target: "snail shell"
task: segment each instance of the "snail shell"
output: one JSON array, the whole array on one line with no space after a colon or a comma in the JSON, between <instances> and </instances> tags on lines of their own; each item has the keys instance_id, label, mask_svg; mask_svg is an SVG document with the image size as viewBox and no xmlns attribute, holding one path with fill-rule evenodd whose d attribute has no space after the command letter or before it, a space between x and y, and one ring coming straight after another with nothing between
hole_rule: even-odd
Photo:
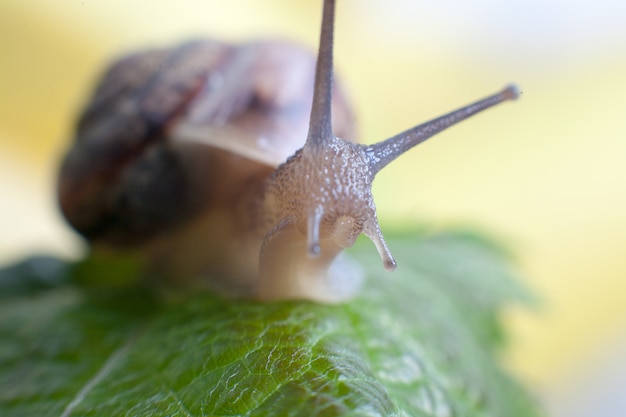
<instances>
[{"instance_id":1,"label":"snail shell","mask_svg":"<svg viewBox=\"0 0 626 417\"><path fill-rule=\"evenodd\" d=\"M59 195L61 207L69 222L95 245L136 246L155 270L181 276L203 273L213 279L214 289L237 295L251 295L264 300L305 298L328 302L342 300L354 293L356 286L336 286L342 277L358 275L336 267L342 250L351 246L362 232L373 241L386 269L393 270L396 265L379 227L371 187L377 173L404 152L454 124L495 105L519 97L518 89L513 86L371 146L354 143L353 117L342 94L333 81L333 52L334 0L325 0L317 64L305 50L285 42L260 42L234 47L211 41L189 43L170 50L156 50L130 56L116 63L106 74L79 122L75 144L67 155L61 169Z\"/></svg>"},{"instance_id":2,"label":"snail shell","mask_svg":"<svg viewBox=\"0 0 626 417\"><path fill-rule=\"evenodd\" d=\"M275 40L261 41L235 46L212 40L187 42L174 48L142 51L119 59L106 71L78 121L74 143L62 163L58 191L61 209L69 223L96 247L117 247L138 249L154 270L183 277L199 273L217 278L219 289L230 293L247 294L253 291L260 238L247 238L253 223L248 211L263 184L277 166L304 144L311 110L315 64L315 56L309 49L291 42ZM336 88L333 96L335 128L346 138L355 139L354 117L341 88Z\"/></svg>"}]
</instances>

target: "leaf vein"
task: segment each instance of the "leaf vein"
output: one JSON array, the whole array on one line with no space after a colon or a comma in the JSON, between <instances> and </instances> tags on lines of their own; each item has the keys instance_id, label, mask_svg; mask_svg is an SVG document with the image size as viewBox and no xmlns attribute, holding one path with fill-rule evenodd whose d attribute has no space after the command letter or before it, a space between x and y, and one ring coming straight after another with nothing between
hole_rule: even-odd
<instances>
[{"instance_id":1,"label":"leaf vein","mask_svg":"<svg viewBox=\"0 0 626 417\"><path fill-rule=\"evenodd\" d=\"M84 399L98 383L102 381L112 370L121 357L127 353L136 338L132 338L115 350L109 357L98 371L82 388L66 407L60 417L69 417L74 410Z\"/></svg>"}]
</instances>

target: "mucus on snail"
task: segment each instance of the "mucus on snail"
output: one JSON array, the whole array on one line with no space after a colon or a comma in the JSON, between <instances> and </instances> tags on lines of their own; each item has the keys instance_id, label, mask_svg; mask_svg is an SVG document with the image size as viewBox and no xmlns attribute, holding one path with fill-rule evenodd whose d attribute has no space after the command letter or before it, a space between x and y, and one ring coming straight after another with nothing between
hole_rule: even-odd
<instances>
[{"instance_id":1,"label":"mucus on snail","mask_svg":"<svg viewBox=\"0 0 626 417\"><path fill-rule=\"evenodd\" d=\"M371 146L355 143L353 116L339 85L333 81L333 35L335 0L325 0L317 62L306 49L284 41L258 41L235 47L215 41L193 41L175 48L145 51L120 59L107 71L78 122L75 142L62 162L58 190L60 207L68 222L96 248L132 248L145 256L153 272L181 276L203 275L210 286L220 292L264 300L303 299L332 302L351 297L356 287L340 290L334 282L345 272L335 267L338 255L363 233L373 242L387 270L397 267L379 227L371 188L375 175L398 156L437 133L477 113L519 95L517 88L511 85L497 93Z\"/></svg>"}]
</instances>

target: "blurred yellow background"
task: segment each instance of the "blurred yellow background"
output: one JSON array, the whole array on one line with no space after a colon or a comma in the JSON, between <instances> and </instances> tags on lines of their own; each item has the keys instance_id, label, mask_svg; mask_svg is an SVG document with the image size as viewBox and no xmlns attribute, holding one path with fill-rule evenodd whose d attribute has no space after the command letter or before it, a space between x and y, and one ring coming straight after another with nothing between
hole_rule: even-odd
<instances>
[{"instance_id":1,"label":"blurred yellow background","mask_svg":"<svg viewBox=\"0 0 626 417\"><path fill-rule=\"evenodd\" d=\"M345 0L338 5L336 66L357 107L363 142L374 142L486 95L513 81L522 86L522 100L501 106L444 133L405 156L379 176L374 190L383 227L410 221L442 226L469 225L485 230L513 248L528 283L544 300L537 313L513 311L508 316L515 337L507 363L538 390L555 415L582 415L567 413L568 392L576 392L576 381L587 378L590 368L626 334L626 25L626 6L618 0L600 0L594 3L532 0L519 5L486 0L432 4L415 0ZM214 36L234 41L279 35L317 46L321 2L317 0L148 1L4 0L0 5L0 264L39 251L76 256L81 244L61 221L54 202L54 185L58 159L69 141L74 117L106 62L124 52L145 46L169 44L197 36ZM626 351L618 349L614 356L624 364Z\"/></svg>"}]
</instances>

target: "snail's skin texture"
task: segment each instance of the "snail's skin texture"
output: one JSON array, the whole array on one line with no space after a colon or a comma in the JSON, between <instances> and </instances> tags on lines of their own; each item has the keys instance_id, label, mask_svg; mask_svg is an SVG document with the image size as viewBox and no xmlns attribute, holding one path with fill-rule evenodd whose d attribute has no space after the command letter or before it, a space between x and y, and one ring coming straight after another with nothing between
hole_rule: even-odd
<instances>
[{"instance_id":1,"label":"snail's skin texture","mask_svg":"<svg viewBox=\"0 0 626 417\"><path fill-rule=\"evenodd\" d=\"M386 269L395 270L396 263L380 230L372 193L372 185L375 175L398 156L437 133L481 111L507 100L515 99L518 95L516 87L508 87L500 92L376 144L368 146L352 143L335 136L332 121L334 0L326 0L324 4L322 26L315 80L315 91L306 143L296 154L277 169L267 182L263 196L263 203L260 217L266 220L264 237L260 255L259 285L257 294L261 299L306 298L327 302L342 301L349 292L338 294L335 284L344 271L335 272L331 266L343 249L352 246L360 233L364 233L375 245Z\"/></svg>"},{"instance_id":2,"label":"snail's skin texture","mask_svg":"<svg viewBox=\"0 0 626 417\"><path fill-rule=\"evenodd\" d=\"M205 282L216 291L238 296L250 296L267 301L285 299L310 299L325 302L338 302L352 296L358 287L358 270L345 261L336 262L343 249L351 246L361 232L371 239L388 271L397 265L380 230L371 189L376 174L401 154L450 126L495 105L518 97L519 91L513 85L483 99L373 145L354 144L353 116L341 91L333 81L333 35L335 0L325 0L317 63L304 49L282 42L251 43L236 47L214 42L191 43L166 51L150 51L123 59L108 72L79 123L76 142L62 165L59 191L61 207L69 222L95 245L132 246L144 253L153 269L177 276L210 276Z\"/></svg>"}]
</instances>

